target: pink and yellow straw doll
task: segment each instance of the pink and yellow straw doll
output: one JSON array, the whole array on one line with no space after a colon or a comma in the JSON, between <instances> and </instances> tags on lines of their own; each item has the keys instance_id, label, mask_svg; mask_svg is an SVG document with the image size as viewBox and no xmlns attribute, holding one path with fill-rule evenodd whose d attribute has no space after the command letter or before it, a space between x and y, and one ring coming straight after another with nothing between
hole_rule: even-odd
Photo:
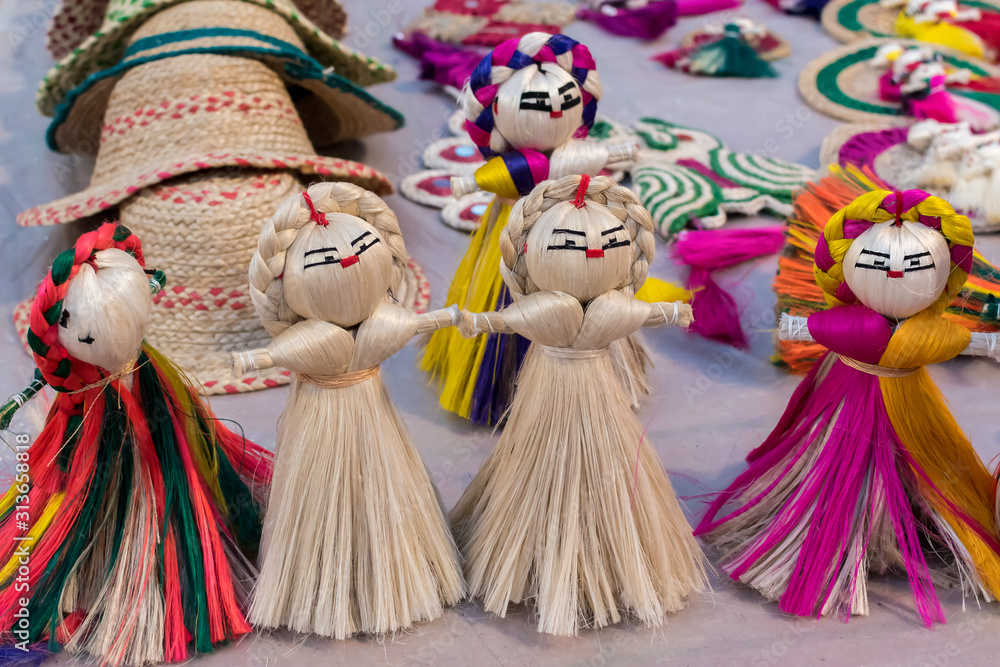
<instances>
[{"instance_id":1,"label":"pink and yellow straw doll","mask_svg":"<svg viewBox=\"0 0 1000 667\"><path fill-rule=\"evenodd\" d=\"M753 587L788 613L806 616L868 614L867 585L869 571L905 570L920 616L926 625L946 621L932 582L932 569L962 587L964 594L989 601L1000 595L1000 545L994 524L994 481L955 420L924 367L965 354L990 354L997 334L975 333L942 317L943 311L965 282L973 260L973 235L968 218L955 213L948 203L919 190L893 193L881 190L863 195L831 217L815 252L815 275L830 308L805 318L783 316L778 336L787 340L815 340L830 349L795 392L782 418L764 443L748 455L748 469L716 498L697 530L721 553L721 566L731 577Z\"/></svg>"},{"instance_id":2,"label":"pink and yellow straw doll","mask_svg":"<svg viewBox=\"0 0 1000 667\"><path fill-rule=\"evenodd\" d=\"M151 291L163 287L163 273L146 274L140 242L127 228L109 223L80 237L75 247L60 254L40 286L32 307L28 340L38 368L35 383L4 406L0 423L5 428L13 412L46 383L57 392L42 431L18 460L26 462L10 491L0 501L0 632L30 644L47 638L50 649L95 655L104 664L144 664L186 660L191 652L211 652L213 644L233 640L251 631L242 609L256 572L254 566L271 472L271 454L226 429L193 390L179 370L142 340L151 313Z\"/></svg>"}]
</instances>

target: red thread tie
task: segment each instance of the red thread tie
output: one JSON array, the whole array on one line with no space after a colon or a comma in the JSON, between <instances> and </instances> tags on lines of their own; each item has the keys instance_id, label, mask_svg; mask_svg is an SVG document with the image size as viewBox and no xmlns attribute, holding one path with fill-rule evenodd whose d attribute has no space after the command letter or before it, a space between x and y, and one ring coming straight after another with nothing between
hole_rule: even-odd
<instances>
[{"instance_id":1,"label":"red thread tie","mask_svg":"<svg viewBox=\"0 0 1000 667\"><path fill-rule=\"evenodd\" d=\"M586 191L590 181L590 177L587 175L582 175L580 183L574 200L574 204L577 209L583 208L586 206L585 197Z\"/></svg>"},{"instance_id":2,"label":"red thread tie","mask_svg":"<svg viewBox=\"0 0 1000 667\"><path fill-rule=\"evenodd\" d=\"M308 192L303 192L303 197L310 212L310 217L317 225L324 226L328 226L328 221L326 218L324 213L318 212Z\"/></svg>"},{"instance_id":3,"label":"red thread tie","mask_svg":"<svg viewBox=\"0 0 1000 667\"><path fill-rule=\"evenodd\" d=\"M901 217L903 213L903 193L896 190L895 194L896 198L895 203L895 224L897 227L901 227L902 223Z\"/></svg>"}]
</instances>

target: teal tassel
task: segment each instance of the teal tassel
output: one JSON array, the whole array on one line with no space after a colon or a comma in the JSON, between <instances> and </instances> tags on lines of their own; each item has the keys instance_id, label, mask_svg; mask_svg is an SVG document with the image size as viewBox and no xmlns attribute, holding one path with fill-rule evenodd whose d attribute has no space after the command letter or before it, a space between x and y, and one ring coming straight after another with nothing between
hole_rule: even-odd
<instances>
[{"instance_id":1,"label":"teal tassel","mask_svg":"<svg viewBox=\"0 0 1000 667\"><path fill-rule=\"evenodd\" d=\"M737 25L727 24L723 37L718 40L705 45L691 56L690 71L694 73L719 77L732 77L751 78L775 77L779 75L768 62L762 59L752 47L744 40Z\"/></svg>"}]
</instances>

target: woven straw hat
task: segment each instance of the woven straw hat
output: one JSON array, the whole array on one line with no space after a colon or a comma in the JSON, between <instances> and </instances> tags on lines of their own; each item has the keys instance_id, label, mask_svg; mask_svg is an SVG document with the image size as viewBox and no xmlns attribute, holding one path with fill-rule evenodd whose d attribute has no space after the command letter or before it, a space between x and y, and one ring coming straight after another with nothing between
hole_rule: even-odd
<instances>
[{"instance_id":1,"label":"woven straw hat","mask_svg":"<svg viewBox=\"0 0 1000 667\"><path fill-rule=\"evenodd\" d=\"M900 7L887 7L880 4L878 0L830 0L824 7L821 16L823 28L835 39L845 44L866 36L885 37L896 35L895 24L900 11ZM989 0L969 0L961 2L964 7L973 7L988 11L1000 12L1000 3Z\"/></svg>"},{"instance_id":2,"label":"woven straw hat","mask_svg":"<svg viewBox=\"0 0 1000 667\"><path fill-rule=\"evenodd\" d=\"M251 302L247 282L249 262L255 250L260 229L286 198L304 190L298 175L290 171L244 169L235 175L224 170L202 171L145 189L120 206L121 223L141 238L148 267L165 271L168 284L155 298L146 339L196 379L206 394L238 393L276 386L288 382L288 371L273 369L237 376L231 369L231 352L265 346L272 338L263 328ZM423 312L427 306L430 289L420 267L411 261L397 297L403 306ZM31 300L22 305L16 317L19 332L25 328Z\"/></svg>"},{"instance_id":3,"label":"woven straw hat","mask_svg":"<svg viewBox=\"0 0 1000 667\"><path fill-rule=\"evenodd\" d=\"M799 75L799 89L802 96L813 108L829 116L848 121L877 121L898 125L909 124L914 120L906 115L899 104L884 101L879 96L879 78L884 71L870 66L869 62L880 46L891 43L928 46L926 43L910 40L882 38L860 40L829 51L809 64ZM942 54L949 65L970 70L974 75L991 77L1000 75L1000 69L954 50L933 44L933 49Z\"/></svg>"},{"instance_id":4,"label":"woven straw hat","mask_svg":"<svg viewBox=\"0 0 1000 667\"><path fill-rule=\"evenodd\" d=\"M70 90L82 83L89 75L117 64L123 56L129 37L155 13L180 3L200 0L109 0L105 7L105 16L100 27L80 43L68 47L78 33L68 40L57 39L56 53L68 52L48 73L40 84L36 99L37 106L44 115L52 115ZM324 67L332 67L336 73L360 85L366 85L393 80L397 74L386 65L357 53L336 41L297 9L291 0L242 0L248 3L259 5L277 13L293 27L311 55ZM344 13L340 6L330 0L323 0L329 4L328 10ZM318 1L310 6L320 8Z\"/></svg>"},{"instance_id":5,"label":"woven straw hat","mask_svg":"<svg viewBox=\"0 0 1000 667\"><path fill-rule=\"evenodd\" d=\"M237 0L205 0L177 5L156 14L134 33L121 63L111 68L93 74L69 93L57 110L47 135L50 148L67 153L87 144L86 138L98 136L112 89L125 73L136 66L186 54L207 53L257 59L271 67L294 91L293 98L313 146L324 146L339 140L397 129L404 122L401 115L343 77L324 73L320 64L302 51L302 43L290 25L272 11Z\"/></svg>"},{"instance_id":6,"label":"woven straw hat","mask_svg":"<svg viewBox=\"0 0 1000 667\"><path fill-rule=\"evenodd\" d=\"M178 56L137 66L126 71L109 96L105 120L98 139L90 145L99 147L90 186L86 190L21 213L16 220L22 226L49 225L73 221L105 211L144 188L181 174L216 167L286 168L332 180L350 181L380 194L392 192L392 186L382 173L356 162L316 155L283 81L267 66L254 60L210 54Z\"/></svg>"}]
</instances>

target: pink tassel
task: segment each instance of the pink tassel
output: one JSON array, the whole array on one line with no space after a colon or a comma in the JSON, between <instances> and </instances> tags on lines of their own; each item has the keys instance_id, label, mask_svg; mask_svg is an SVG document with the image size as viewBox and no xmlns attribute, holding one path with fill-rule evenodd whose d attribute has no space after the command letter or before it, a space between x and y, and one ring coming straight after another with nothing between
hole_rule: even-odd
<instances>
[{"instance_id":1,"label":"pink tassel","mask_svg":"<svg viewBox=\"0 0 1000 667\"><path fill-rule=\"evenodd\" d=\"M742 6L742 0L677 0L677 12L679 16L688 16L701 15L724 10L734 9Z\"/></svg>"},{"instance_id":2,"label":"pink tassel","mask_svg":"<svg viewBox=\"0 0 1000 667\"><path fill-rule=\"evenodd\" d=\"M695 320L689 329L701 336L743 349L747 347L748 342L739 320L739 313L734 298L716 282L713 275L715 271L728 268L759 257L774 254L780 251L784 244L784 232L781 226L751 229L690 231L682 232L672 251L676 260L691 267L686 287L694 293L691 303L694 313Z\"/></svg>"}]
</instances>

